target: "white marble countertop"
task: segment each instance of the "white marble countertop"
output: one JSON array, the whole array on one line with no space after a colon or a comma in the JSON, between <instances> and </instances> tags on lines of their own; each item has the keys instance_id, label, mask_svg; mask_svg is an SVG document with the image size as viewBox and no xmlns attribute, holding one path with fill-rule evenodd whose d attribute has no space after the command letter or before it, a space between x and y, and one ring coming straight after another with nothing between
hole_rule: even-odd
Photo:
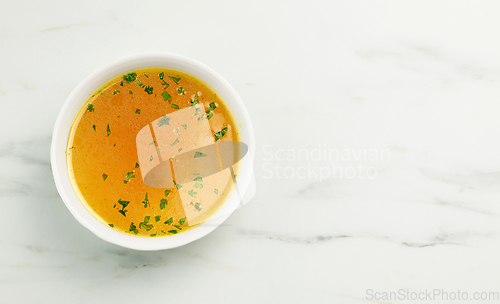
<instances>
[{"instance_id":1,"label":"white marble countertop","mask_svg":"<svg viewBox=\"0 0 500 304\"><path fill-rule=\"evenodd\" d=\"M213 1L3 1L0 15L0 103L2 112L0 146L0 193L2 234L0 238L0 303L139 303L159 301L168 303L409 303L408 298L436 292L435 303L443 303L444 296L468 296L469 303L500 303L500 111L500 3L484 1L302 1L290 3L275 1ZM153 252L132 251L102 241L78 223L60 200L51 174L49 151L52 129L59 110L71 90L90 73L111 60L140 51L167 51L198 59L223 75L243 98L253 120L256 136L256 172L257 194L253 200L207 237L178 249ZM486 295L491 301L472 300Z\"/></svg>"}]
</instances>

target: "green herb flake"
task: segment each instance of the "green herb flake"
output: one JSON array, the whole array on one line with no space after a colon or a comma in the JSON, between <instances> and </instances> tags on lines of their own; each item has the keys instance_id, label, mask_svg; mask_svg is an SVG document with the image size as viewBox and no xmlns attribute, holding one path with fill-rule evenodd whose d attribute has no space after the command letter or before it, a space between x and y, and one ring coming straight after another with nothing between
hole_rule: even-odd
<instances>
[{"instance_id":1,"label":"green herb flake","mask_svg":"<svg viewBox=\"0 0 500 304\"><path fill-rule=\"evenodd\" d=\"M129 94L133 94L133 92L129 90Z\"/></svg>"},{"instance_id":2,"label":"green herb flake","mask_svg":"<svg viewBox=\"0 0 500 304\"><path fill-rule=\"evenodd\" d=\"M123 181L125 185L126 184L128 183L128 180L125 180Z\"/></svg>"},{"instance_id":3,"label":"green herb flake","mask_svg":"<svg viewBox=\"0 0 500 304\"><path fill-rule=\"evenodd\" d=\"M178 184L176 184L176 188L179 189L183 188L182 187L182 185Z\"/></svg>"},{"instance_id":4,"label":"green herb flake","mask_svg":"<svg viewBox=\"0 0 500 304\"><path fill-rule=\"evenodd\" d=\"M147 207L149 203L148 194L147 192L145 195L145 198L142 203L144 204L144 208L148 208Z\"/></svg>"},{"instance_id":5,"label":"green herb flake","mask_svg":"<svg viewBox=\"0 0 500 304\"><path fill-rule=\"evenodd\" d=\"M189 195L196 198L196 195L199 193L192 191L194 190L189 190L188 193Z\"/></svg>"},{"instance_id":6,"label":"green herb flake","mask_svg":"<svg viewBox=\"0 0 500 304\"><path fill-rule=\"evenodd\" d=\"M160 209L163 210L168 203L168 200L164 198L162 198L160 202Z\"/></svg>"},{"instance_id":7,"label":"green herb flake","mask_svg":"<svg viewBox=\"0 0 500 304\"><path fill-rule=\"evenodd\" d=\"M141 82L137 79L135 79L136 83L140 86L142 87L143 86L142 82Z\"/></svg>"},{"instance_id":8,"label":"green herb flake","mask_svg":"<svg viewBox=\"0 0 500 304\"><path fill-rule=\"evenodd\" d=\"M153 159L153 155L150 156L150 161L154 160Z\"/></svg>"},{"instance_id":9,"label":"green herb flake","mask_svg":"<svg viewBox=\"0 0 500 304\"><path fill-rule=\"evenodd\" d=\"M141 114L140 109L136 109L135 113L138 114L140 114L140 112Z\"/></svg>"},{"instance_id":10,"label":"green herb flake","mask_svg":"<svg viewBox=\"0 0 500 304\"><path fill-rule=\"evenodd\" d=\"M87 108L88 111L90 112L94 112L94 106L91 104L89 104Z\"/></svg>"},{"instance_id":11,"label":"green herb flake","mask_svg":"<svg viewBox=\"0 0 500 304\"><path fill-rule=\"evenodd\" d=\"M172 217L170 218L166 221L163 223L169 225L173 223L173 218Z\"/></svg>"},{"instance_id":12,"label":"green herb flake","mask_svg":"<svg viewBox=\"0 0 500 304\"><path fill-rule=\"evenodd\" d=\"M118 210L119 213L126 217L126 212L129 210Z\"/></svg>"},{"instance_id":13,"label":"green herb flake","mask_svg":"<svg viewBox=\"0 0 500 304\"><path fill-rule=\"evenodd\" d=\"M182 148L180 148L179 147L178 152L181 152L182 150Z\"/></svg>"},{"instance_id":14,"label":"green herb flake","mask_svg":"<svg viewBox=\"0 0 500 304\"><path fill-rule=\"evenodd\" d=\"M112 229L114 226L114 224L108 224Z\"/></svg>"},{"instance_id":15,"label":"green herb flake","mask_svg":"<svg viewBox=\"0 0 500 304\"><path fill-rule=\"evenodd\" d=\"M166 232L162 230L160 231L164 234L166 234Z\"/></svg>"},{"instance_id":16,"label":"green herb flake","mask_svg":"<svg viewBox=\"0 0 500 304\"><path fill-rule=\"evenodd\" d=\"M191 104L192 103L191 107L195 106L199 101L198 99L198 95L196 92L195 95L194 100L190 100Z\"/></svg>"},{"instance_id":17,"label":"green herb flake","mask_svg":"<svg viewBox=\"0 0 500 304\"><path fill-rule=\"evenodd\" d=\"M162 85L166 86L165 87L164 89L168 88L170 85L171 84L169 84L163 80L162 81Z\"/></svg>"},{"instance_id":18,"label":"green herb flake","mask_svg":"<svg viewBox=\"0 0 500 304\"><path fill-rule=\"evenodd\" d=\"M215 188L214 191L214 193L218 195L218 189Z\"/></svg>"},{"instance_id":19,"label":"green herb flake","mask_svg":"<svg viewBox=\"0 0 500 304\"><path fill-rule=\"evenodd\" d=\"M126 179L127 181L131 179L131 178L135 178L135 176L133 172L133 171L131 172L127 172L126 175Z\"/></svg>"},{"instance_id":20,"label":"green herb flake","mask_svg":"<svg viewBox=\"0 0 500 304\"><path fill-rule=\"evenodd\" d=\"M138 162L137 164L136 162L135 168L138 168L139 166Z\"/></svg>"},{"instance_id":21,"label":"green herb flake","mask_svg":"<svg viewBox=\"0 0 500 304\"><path fill-rule=\"evenodd\" d=\"M120 84L120 86L123 86L123 81L121 81Z\"/></svg>"},{"instance_id":22,"label":"green herb flake","mask_svg":"<svg viewBox=\"0 0 500 304\"><path fill-rule=\"evenodd\" d=\"M150 87L148 84L145 88L145 90L149 95L153 94L153 87Z\"/></svg>"},{"instance_id":23,"label":"green herb flake","mask_svg":"<svg viewBox=\"0 0 500 304\"><path fill-rule=\"evenodd\" d=\"M175 104L172 104L171 107L175 109L179 109L179 106Z\"/></svg>"},{"instance_id":24,"label":"green herb flake","mask_svg":"<svg viewBox=\"0 0 500 304\"><path fill-rule=\"evenodd\" d=\"M94 131L96 131L96 129L95 125L91 126L93 127Z\"/></svg>"},{"instance_id":25,"label":"green herb flake","mask_svg":"<svg viewBox=\"0 0 500 304\"><path fill-rule=\"evenodd\" d=\"M213 113L209 113L211 114L207 115L207 119L209 120L213 117Z\"/></svg>"},{"instance_id":26,"label":"green herb flake","mask_svg":"<svg viewBox=\"0 0 500 304\"><path fill-rule=\"evenodd\" d=\"M124 80L128 83L135 81L136 79L137 74L133 72L134 73L130 73L123 76Z\"/></svg>"},{"instance_id":27,"label":"green herb flake","mask_svg":"<svg viewBox=\"0 0 500 304\"><path fill-rule=\"evenodd\" d=\"M168 76L169 78L173 80L177 85L178 83L181 79L181 78L174 77L172 76Z\"/></svg>"},{"instance_id":28,"label":"green herb flake","mask_svg":"<svg viewBox=\"0 0 500 304\"><path fill-rule=\"evenodd\" d=\"M164 117L163 115L159 121L158 126L159 127L160 127L164 125L169 125L170 117L169 118L166 114Z\"/></svg>"},{"instance_id":29,"label":"green herb flake","mask_svg":"<svg viewBox=\"0 0 500 304\"><path fill-rule=\"evenodd\" d=\"M108 137L111 133L110 128L108 123L107 128L107 135Z\"/></svg>"},{"instance_id":30,"label":"green herb flake","mask_svg":"<svg viewBox=\"0 0 500 304\"><path fill-rule=\"evenodd\" d=\"M173 132L175 134L177 134L179 130L177 127Z\"/></svg>"},{"instance_id":31,"label":"green herb flake","mask_svg":"<svg viewBox=\"0 0 500 304\"><path fill-rule=\"evenodd\" d=\"M182 230L182 228L178 225L172 225L175 227L180 230Z\"/></svg>"},{"instance_id":32,"label":"green herb flake","mask_svg":"<svg viewBox=\"0 0 500 304\"><path fill-rule=\"evenodd\" d=\"M179 143L179 138L175 138L177 139L170 145L173 146L178 143Z\"/></svg>"},{"instance_id":33,"label":"green herb flake","mask_svg":"<svg viewBox=\"0 0 500 304\"><path fill-rule=\"evenodd\" d=\"M104 181L107 179L108 175L107 176L104 172L102 175Z\"/></svg>"},{"instance_id":34,"label":"green herb flake","mask_svg":"<svg viewBox=\"0 0 500 304\"><path fill-rule=\"evenodd\" d=\"M138 232L139 232L137 228L132 221L129 229L129 231L135 232L133 233L138 234Z\"/></svg>"},{"instance_id":35,"label":"green herb flake","mask_svg":"<svg viewBox=\"0 0 500 304\"><path fill-rule=\"evenodd\" d=\"M172 190L165 190L165 196L168 196L171 191Z\"/></svg>"},{"instance_id":36,"label":"green herb flake","mask_svg":"<svg viewBox=\"0 0 500 304\"><path fill-rule=\"evenodd\" d=\"M223 128L221 131L215 133L214 135L215 137L215 141L217 141L225 135L228 130L228 127Z\"/></svg>"},{"instance_id":37,"label":"green herb flake","mask_svg":"<svg viewBox=\"0 0 500 304\"><path fill-rule=\"evenodd\" d=\"M200 182L204 182L203 181L202 177L198 176L192 181Z\"/></svg>"},{"instance_id":38,"label":"green herb flake","mask_svg":"<svg viewBox=\"0 0 500 304\"><path fill-rule=\"evenodd\" d=\"M159 74L159 78L163 80L164 78L164 72L162 72Z\"/></svg>"},{"instance_id":39,"label":"green herb flake","mask_svg":"<svg viewBox=\"0 0 500 304\"><path fill-rule=\"evenodd\" d=\"M187 129L187 125L185 124L183 124L182 127L186 130Z\"/></svg>"},{"instance_id":40,"label":"green herb flake","mask_svg":"<svg viewBox=\"0 0 500 304\"><path fill-rule=\"evenodd\" d=\"M130 202L131 201L125 201L121 199L120 198L117 202L121 205L122 205L122 210L126 207L127 207Z\"/></svg>"},{"instance_id":41,"label":"green herb flake","mask_svg":"<svg viewBox=\"0 0 500 304\"><path fill-rule=\"evenodd\" d=\"M165 102L166 101L170 101L172 98L170 94L166 91L162 91L164 92L161 94Z\"/></svg>"},{"instance_id":42,"label":"green herb flake","mask_svg":"<svg viewBox=\"0 0 500 304\"><path fill-rule=\"evenodd\" d=\"M210 103L209 107L209 111L211 111L215 109L216 107L215 103L213 102L211 103Z\"/></svg>"},{"instance_id":43,"label":"green herb flake","mask_svg":"<svg viewBox=\"0 0 500 304\"><path fill-rule=\"evenodd\" d=\"M183 218L179 220L179 224L182 225L185 223L186 219L187 218Z\"/></svg>"},{"instance_id":44,"label":"green herb flake","mask_svg":"<svg viewBox=\"0 0 500 304\"><path fill-rule=\"evenodd\" d=\"M195 205L195 209L199 211L202 210L199 208L200 204L201 203L196 203Z\"/></svg>"},{"instance_id":45,"label":"green herb flake","mask_svg":"<svg viewBox=\"0 0 500 304\"><path fill-rule=\"evenodd\" d=\"M195 158L203 157L207 156L207 155L201 152L197 151L196 150L194 157Z\"/></svg>"},{"instance_id":46,"label":"green herb flake","mask_svg":"<svg viewBox=\"0 0 500 304\"><path fill-rule=\"evenodd\" d=\"M183 88L181 87L179 87L178 91L177 89L178 93L178 94L183 95L185 94L185 92Z\"/></svg>"},{"instance_id":47,"label":"green herb flake","mask_svg":"<svg viewBox=\"0 0 500 304\"><path fill-rule=\"evenodd\" d=\"M147 224L143 222L141 222L139 226L141 228L143 228L147 231L151 230L153 227L153 225L151 224Z\"/></svg>"},{"instance_id":48,"label":"green herb flake","mask_svg":"<svg viewBox=\"0 0 500 304\"><path fill-rule=\"evenodd\" d=\"M119 93L121 92L119 90L115 90L114 92L113 90L113 95L117 95L115 94Z\"/></svg>"},{"instance_id":49,"label":"green herb flake","mask_svg":"<svg viewBox=\"0 0 500 304\"><path fill-rule=\"evenodd\" d=\"M150 234L151 237L154 237L158 234L154 233L156 234Z\"/></svg>"},{"instance_id":50,"label":"green herb flake","mask_svg":"<svg viewBox=\"0 0 500 304\"><path fill-rule=\"evenodd\" d=\"M160 221L161 217L162 216L157 215L159 216L155 216L155 222L156 222Z\"/></svg>"},{"instance_id":51,"label":"green herb flake","mask_svg":"<svg viewBox=\"0 0 500 304\"><path fill-rule=\"evenodd\" d=\"M103 96L103 91L101 90L99 90L101 96L102 94Z\"/></svg>"},{"instance_id":52,"label":"green herb flake","mask_svg":"<svg viewBox=\"0 0 500 304\"><path fill-rule=\"evenodd\" d=\"M203 189L203 185L197 182L196 182L194 186L194 188L196 188Z\"/></svg>"},{"instance_id":53,"label":"green herb flake","mask_svg":"<svg viewBox=\"0 0 500 304\"><path fill-rule=\"evenodd\" d=\"M175 230L169 230L168 232L173 234L177 234L177 231Z\"/></svg>"},{"instance_id":54,"label":"green herb flake","mask_svg":"<svg viewBox=\"0 0 500 304\"><path fill-rule=\"evenodd\" d=\"M144 223L148 224L147 223L149 222L150 216L145 216Z\"/></svg>"}]
</instances>

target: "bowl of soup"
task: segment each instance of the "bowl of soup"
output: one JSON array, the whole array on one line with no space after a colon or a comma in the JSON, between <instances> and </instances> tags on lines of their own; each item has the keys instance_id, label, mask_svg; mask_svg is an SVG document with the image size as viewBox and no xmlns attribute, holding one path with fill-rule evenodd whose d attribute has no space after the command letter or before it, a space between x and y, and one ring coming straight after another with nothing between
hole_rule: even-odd
<instances>
[{"instance_id":1,"label":"bowl of soup","mask_svg":"<svg viewBox=\"0 0 500 304\"><path fill-rule=\"evenodd\" d=\"M63 105L54 127L51 149L51 163L56 186L63 201L75 218L85 227L104 240L120 246L138 250L157 250L173 248L187 244L207 235L220 225L252 195L254 185L253 176L254 137L251 123L246 107L236 92L225 79L203 63L180 55L165 53L142 53L127 56L105 65L90 75L73 90Z\"/></svg>"}]
</instances>

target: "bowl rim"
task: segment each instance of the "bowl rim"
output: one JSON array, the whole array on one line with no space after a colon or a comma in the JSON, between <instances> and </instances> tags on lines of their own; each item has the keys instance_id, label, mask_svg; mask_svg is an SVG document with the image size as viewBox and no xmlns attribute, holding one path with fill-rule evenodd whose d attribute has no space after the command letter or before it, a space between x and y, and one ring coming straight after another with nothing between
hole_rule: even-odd
<instances>
[{"instance_id":1,"label":"bowl rim","mask_svg":"<svg viewBox=\"0 0 500 304\"><path fill-rule=\"evenodd\" d=\"M169 52L142 52L125 56L101 66L77 85L68 96L63 105L56 120L53 131L51 146L51 167L57 190L66 206L78 222L105 241L124 247L137 250L160 250L174 248L188 244L209 234L224 222L240 205L234 190L221 209L208 220L202 224L190 230L173 236L158 238L148 238L129 235L118 231L104 224L92 215L78 198L71 184L66 163L66 148L70 130L76 115L68 114L78 112L91 94L107 81L119 75L135 69L152 67L169 68L182 71L199 78L216 90L224 99L233 113L237 110L238 115L234 115L239 123L243 142L248 145L247 160L241 169L238 179L238 186L243 193L248 189L253 181L253 158L255 154L255 140L251 121L247 110L241 98L230 84L219 74L203 63L191 58ZM158 62L157 65L147 63ZM175 67L184 67L184 69L174 68ZM242 124L245 128L242 133Z\"/></svg>"}]
</instances>

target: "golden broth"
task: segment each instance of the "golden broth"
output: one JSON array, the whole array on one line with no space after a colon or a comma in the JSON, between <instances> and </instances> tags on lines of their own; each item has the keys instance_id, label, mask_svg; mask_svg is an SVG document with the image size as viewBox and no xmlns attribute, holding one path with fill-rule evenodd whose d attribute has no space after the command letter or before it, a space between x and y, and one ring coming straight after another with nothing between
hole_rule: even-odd
<instances>
[{"instance_id":1,"label":"golden broth","mask_svg":"<svg viewBox=\"0 0 500 304\"><path fill-rule=\"evenodd\" d=\"M143 181L136 148L136 134L151 122L165 115L191 106L196 97L204 106L212 134L220 141L240 141L238 126L228 107L219 95L211 88L200 80L183 72L159 68L149 68L134 71L114 78L97 90L83 105L72 126L66 152L68 169L73 186L83 204L100 221L121 232L139 236L150 237L168 236L186 231L196 226L188 224L178 189L174 188L166 189L148 187ZM223 204L232 190L232 183L226 183L219 188L222 192L219 199L210 211L207 218L215 213ZM227 130L220 140L221 130Z\"/></svg>"}]
</instances>

